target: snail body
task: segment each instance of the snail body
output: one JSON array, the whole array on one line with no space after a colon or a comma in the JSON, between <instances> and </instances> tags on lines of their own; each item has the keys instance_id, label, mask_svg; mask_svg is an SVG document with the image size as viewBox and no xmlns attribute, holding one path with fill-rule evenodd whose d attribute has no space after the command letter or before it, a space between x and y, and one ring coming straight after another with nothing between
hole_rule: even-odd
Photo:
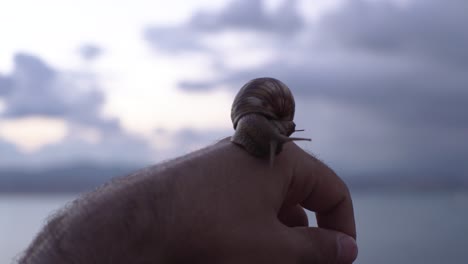
<instances>
[{"instance_id":1,"label":"snail body","mask_svg":"<svg viewBox=\"0 0 468 264\"><path fill-rule=\"evenodd\" d=\"M295 109L295 104L293 96L291 92L287 86L279 80L272 78L258 78L250 81L242 87L234 100L231 111L231 118L235 131L234 135L231 137L231 141L243 148L252 155L261 158L269 157L271 165L275 156L281 152L284 143L295 140L311 140L306 138L289 137L295 130L295 124L293 121Z\"/></svg>"}]
</instances>

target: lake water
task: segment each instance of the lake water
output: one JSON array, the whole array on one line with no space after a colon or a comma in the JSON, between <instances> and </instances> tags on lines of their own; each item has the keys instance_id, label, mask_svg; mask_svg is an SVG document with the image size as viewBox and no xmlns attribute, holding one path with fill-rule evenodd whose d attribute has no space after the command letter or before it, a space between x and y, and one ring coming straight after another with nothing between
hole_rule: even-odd
<instances>
[{"instance_id":1,"label":"lake water","mask_svg":"<svg viewBox=\"0 0 468 264\"><path fill-rule=\"evenodd\" d=\"M406 264L463 264L468 263L468 192L459 192L415 193L357 193L353 194L358 232L358 242L360 250L358 260L354 263L369 264ZM26 195L0 195L0 263L12 263L13 258L24 249L41 227L48 215L76 197L72 195L50 196L38 195L34 196Z\"/></svg>"}]
</instances>

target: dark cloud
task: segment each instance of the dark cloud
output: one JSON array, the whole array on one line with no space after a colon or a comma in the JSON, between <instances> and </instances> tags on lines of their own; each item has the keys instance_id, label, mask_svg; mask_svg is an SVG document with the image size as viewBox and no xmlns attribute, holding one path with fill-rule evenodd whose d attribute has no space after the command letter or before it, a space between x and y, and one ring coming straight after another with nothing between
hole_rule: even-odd
<instances>
[{"instance_id":1,"label":"dark cloud","mask_svg":"<svg viewBox=\"0 0 468 264\"><path fill-rule=\"evenodd\" d=\"M468 17L461 11L468 5L463 1L452 1L448 3L437 1L415 1L404 7L385 1L374 2L360 1L351 1L322 19L317 30L309 29L309 34L315 37L306 47L297 45L293 55L301 54L302 58L291 64L291 53L287 50L278 50L276 60L256 68L221 73L220 79L195 82L186 80L181 82L181 88L192 90L212 88L218 84L228 83L236 90L246 81L259 76L275 76L290 85L298 96L317 96L363 107L392 119L418 125L431 124L439 126L468 127L468 113L464 110L468 104L468 76L462 64L468 61L467 54L464 47L468 46L468 32L463 25L468 23ZM325 48L315 48L325 45L313 42L318 40L327 44Z\"/></svg>"},{"instance_id":2,"label":"dark cloud","mask_svg":"<svg viewBox=\"0 0 468 264\"><path fill-rule=\"evenodd\" d=\"M39 152L34 153L35 160L42 160L41 165L47 164L50 165L64 163L71 163L81 161L109 164L119 163L124 164L130 164L143 165L151 163L151 159L154 155L146 140L136 135L121 131L115 130L102 133L99 141L95 143L89 142L72 133L67 136L63 141L55 144L51 144L41 148Z\"/></svg>"},{"instance_id":3,"label":"dark cloud","mask_svg":"<svg viewBox=\"0 0 468 264\"><path fill-rule=\"evenodd\" d=\"M54 69L38 57L26 54L17 54L14 59L14 68L11 74L0 78L0 97L5 101L5 108L0 117L11 119L33 116L60 118L67 122L70 131L62 141L44 146L36 152L30 154L21 152L13 145L0 140L1 166L39 165L43 166L66 162L83 161L104 162L108 163L117 162L123 162L139 164L147 164L152 155L152 151L146 140L137 135L131 134L123 130L117 118L105 118L100 115L100 111L105 101L105 96L96 84L94 77L86 74L71 74ZM87 136L82 134L82 129L93 131L95 139L86 139Z\"/></svg>"},{"instance_id":4,"label":"dark cloud","mask_svg":"<svg viewBox=\"0 0 468 264\"><path fill-rule=\"evenodd\" d=\"M219 81L197 81L183 80L178 83L178 87L184 90L185 91L198 91L214 89L217 84L219 84ZM234 82L234 78L229 78L232 79Z\"/></svg>"},{"instance_id":5,"label":"dark cloud","mask_svg":"<svg viewBox=\"0 0 468 264\"><path fill-rule=\"evenodd\" d=\"M221 129L217 130L211 129L213 130L197 130L189 128L185 128L178 131L174 134L176 144L180 147L184 146L188 146L193 144L197 144L199 146L204 146L213 144L222 139L226 137L231 135L233 131L231 130L223 130Z\"/></svg>"},{"instance_id":6,"label":"dark cloud","mask_svg":"<svg viewBox=\"0 0 468 264\"><path fill-rule=\"evenodd\" d=\"M217 82L213 81L182 83L184 89L206 89L221 84L230 84L234 89L238 89L245 81L261 76L273 76L282 80L292 88L298 97L316 97L323 98L361 107L387 118L407 124L418 125L431 124L439 126L462 127L468 127L468 113L465 109L468 103L468 75L461 72L451 71L442 68L421 66L403 71L386 66L384 61L359 67L353 69L340 66L339 62L333 67L321 67L312 61L306 61L299 65L289 66L287 62L278 61L260 67L228 74ZM358 58L355 58L356 65L360 63ZM403 64L412 62L403 62L401 67L405 67Z\"/></svg>"},{"instance_id":7,"label":"dark cloud","mask_svg":"<svg viewBox=\"0 0 468 264\"><path fill-rule=\"evenodd\" d=\"M232 30L241 30L255 32L260 32L280 36L287 35L291 35L299 31L304 26L304 22L297 10L297 1L286 0L280 5L278 9L271 13L267 11L262 0L234 0L218 13L202 11L196 12L189 21L185 24L177 26L156 26L150 27L145 30L145 37L151 44L157 48L168 51L209 51L209 47L201 41L200 36L220 32Z\"/></svg>"},{"instance_id":8,"label":"dark cloud","mask_svg":"<svg viewBox=\"0 0 468 264\"><path fill-rule=\"evenodd\" d=\"M238 70L219 67L218 78L201 81L182 80L180 88L191 91L211 89L228 86L237 91L248 80L266 75L280 79L290 86L296 96L296 100L303 102L308 115L298 114L297 123L316 133L322 142L327 142L327 146L318 144L318 149L328 159L345 165L345 171L352 171L356 165L356 173L369 169L439 175L446 174L467 175L468 165L464 160L468 155L468 54L466 50L468 43L468 18L464 11L468 7L466 1L414 0L403 6L390 1L358 1L347 2L321 19L317 24L302 28L301 37L293 37L283 34L282 38L272 39L271 47L276 50L275 58L260 66ZM340 115L324 117L330 114L307 105L312 103L325 104L325 109L346 109L339 111ZM314 116L321 122L314 122Z\"/></svg>"},{"instance_id":9,"label":"dark cloud","mask_svg":"<svg viewBox=\"0 0 468 264\"><path fill-rule=\"evenodd\" d=\"M12 84L10 79L5 77L3 77L0 73L0 96L3 96L10 92L12 88Z\"/></svg>"},{"instance_id":10,"label":"dark cloud","mask_svg":"<svg viewBox=\"0 0 468 264\"><path fill-rule=\"evenodd\" d=\"M213 13L201 11L196 13L188 24L188 26L194 29L202 31L216 31L227 28L246 29L264 29L268 28L270 22L262 4L262 0L236 0L238 1L233 1L218 13Z\"/></svg>"},{"instance_id":11,"label":"dark cloud","mask_svg":"<svg viewBox=\"0 0 468 264\"><path fill-rule=\"evenodd\" d=\"M207 129L199 130L191 128L184 128L177 131L171 132L165 130L160 128L155 131L155 134L161 136L171 138L170 142L172 143L172 146L168 148L157 148L156 151L157 156L166 159L174 158L183 154L189 153L191 152L213 144L226 137L232 135L233 131L232 129Z\"/></svg>"},{"instance_id":12,"label":"dark cloud","mask_svg":"<svg viewBox=\"0 0 468 264\"><path fill-rule=\"evenodd\" d=\"M284 1L275 13L268 13L262 0L236 0L227 5L225 8L218 13L203 12L199 12L194 15L188 24L189 27L200 31L217 31L233 29L238 30L251 30L268 32L285 34L289 34L298 31L303 25L303 21L296 9L297 1Z\"/></svg>"},{"instance_id":13,"label":"dark cloud","mask_svg":"<svg viewBox=\"0 0 468 264\"><path fill-rule=\"evenodd\" d=\"M79 52L81 56L84 60L90 61L95 59L99 57L102 53L103 52L101 48L100 47L93 44L84 44L86 45L82 45L79 49Z\"/></svg>"},{"instance_id":14,"label":"dark cloud","mask_svg":"<svg viewBox=\"0 0 468 264\"><path fill-rule=\"evenodd\" d=\"M0 138L0 167L5 166L16 163L16 162L22 158L22 156L16 148L16 146L10 143L5 141Z\"/></svg>"},{"instance_id":15,"label":"dark cloud","mask_svg":"<svg viewBox=\"0 0 468 264\"><path fill-rule=\"evenodd\" d=\"M14 59L14 69L13 73L5 78L6 82L3 83L8 91L5 94L6 105L7 107L4 115L9 116L20 116L34 114L56 115L63 112L63 105L61 101L53 91L53 84L56 72L36 57L24 54L17 54Z\"/></svg>"},{"instance_id":16,"label":"dark cloud","mask_svg":"<svg viewBox=\"0 0 468 264\"><path fill-rule=\"evenodd\" d=\"M379 52L391 55L396 54L403 54L407 56L421 56L421 59L433 59L438 63L445 62L457 67L462 65L468 67L468 54L465 49L468 45L468 30L464 25L468 24L468 17L466 13L468 2L463 0L440 1L436 0L413 0L406 6L402 7L394 3L387 1L374 2L361 0L347 1L345 6L323 19L319 26L321 30L320 35L327 38L335 44L348 49L354 48L374 52Z\"/></svg>"},{"instance_id":17,"label":"dark cloud","mask_svg":"<svg viewBox=\"0 0 468 264\"><path fill-rule=\"evenodd\" d=\"M65 138L61 141L53 144L49 144L32 153L24 153L19 151L14 144L3 141L0 137L0 168L18 168L23 169L40 168L52 166L56 166L60 164L90 163L95 164L114 164L142 166L151 164L155 155L152 149L148 147L148 141L135 135L120 131L104 131L97 142L89 142L76 133L72 132ZM62 176L67 178L67 175Z\"/></svg>"},{"instance_id":18,"label":"dark cloud","mask_svg":"<svg viewBox=\"0 0 468 264\"><path fill-rule=\"evenodd\" d=\"M54 69L39 58L35 56L27 54L17 54L14 59L14 69L11 74L3 78L0 82L0 90L5 91L2 95L5 102L6 108L2 116L13 118L34 115L39 115L51 117L62 117L69 120L95 126L101 126L104 128L119 128L118 120L106 119L99 117L100 108L104 102L104 95L92 81L89 83L88 87L80 87L80 79L77 77L69 76Z\"/></svg>"},{"instance_id":19,"label":"dark cloud","mask_svg":"<svg viewBox=\"0 0 468 264\"><path fill-rule=\"evenodd\" d=\"M209 51L201 42L199 32L195 33L192 29L185 27L156 27L151 27L145 30L144 34L145 38L150 44L156 48L172 52L187 51Z\"/></svg>"}]
</instances>

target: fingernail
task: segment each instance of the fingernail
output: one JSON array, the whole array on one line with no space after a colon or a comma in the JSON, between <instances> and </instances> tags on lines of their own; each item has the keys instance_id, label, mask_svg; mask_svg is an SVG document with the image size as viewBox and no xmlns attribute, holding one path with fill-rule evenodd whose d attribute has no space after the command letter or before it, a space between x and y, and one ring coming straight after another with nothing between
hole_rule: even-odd
<instances>
[{"instance_id":1,"label":"fingernail","mask_svg":"<svg viewBox=\"0 0 468 264\"><path fill-rule=\"evenodd\" d=\"M345 235L343 235L338 238L338 263L341 263L346 264L351 263L356 259L358 252L358 250L356 242L352 237Z\"/></svg>"}]
</instances>

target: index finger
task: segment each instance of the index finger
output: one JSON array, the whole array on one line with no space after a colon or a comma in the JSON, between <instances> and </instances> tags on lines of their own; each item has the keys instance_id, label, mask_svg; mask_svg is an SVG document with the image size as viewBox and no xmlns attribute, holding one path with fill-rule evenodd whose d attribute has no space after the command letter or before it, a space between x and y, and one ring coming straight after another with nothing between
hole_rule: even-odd
<instances>
[{"instance_id":1,"label":"index finger","mask_svg":"<svg viewBox=\"0 0 468 264\"><path fill-rule=\"evenodd\" d=\"M289 151L288 155L295 160L293 177L288 192L287 200L294 203L299 203L305 208L315 212L316 213L317 223L319 227L339 231L349 235L356 239L356 232L354 214L352 201L350 193L345 183L337 176L335 172L322 162L304 151L294 144L286 144Z\"/></svg>"}]
</instances>

